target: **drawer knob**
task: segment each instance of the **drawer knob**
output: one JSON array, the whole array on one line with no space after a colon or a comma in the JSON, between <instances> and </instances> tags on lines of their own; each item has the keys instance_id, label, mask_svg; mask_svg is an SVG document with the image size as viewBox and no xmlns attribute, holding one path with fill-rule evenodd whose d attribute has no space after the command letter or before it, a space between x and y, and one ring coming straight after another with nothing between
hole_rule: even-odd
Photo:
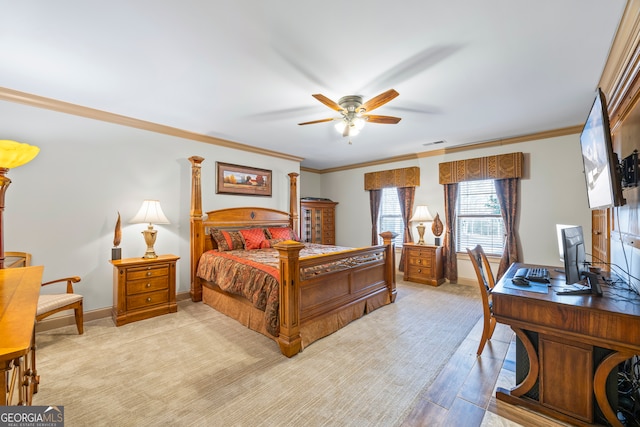
<instances>
[{"instance_id":1,"label":"drawer knob","mask_svg":"<svg viewBox=\"0 0 640 427\"><path fill-rule=\"evenodd\" d=\"M152 273L149 271L145 274L148 276L151 276Z\"/></svg>"},{"instance_id":2,"label":"drawer knob","mask_svg":"<svg viewBox=\"0 0 640 427\"><path fill-rule=\"evenodd\" d=\"M422 270L420 269L418 269L418 273L422 273Z\"/></svg>"},{"instance_id":3,"label":"drawer knob","mask_svg":"<svg viewBox=\"0 0 640 427\"><path fill-rule=\"evenodd\" d=\"M151 286L151 283L147 283L146 286L148 288L152 287Z\"/></svg>"},{"instance_id":4,"label":"drawer knob","mask_svg":"<svg viewBox=\"0 0 640 427\"><path fill-rule=\"evenodd\" d=\"M146 300L146 302L151 302L152 298L151 300L151 297L148 297Z\"/></svg>"}]
</instances>

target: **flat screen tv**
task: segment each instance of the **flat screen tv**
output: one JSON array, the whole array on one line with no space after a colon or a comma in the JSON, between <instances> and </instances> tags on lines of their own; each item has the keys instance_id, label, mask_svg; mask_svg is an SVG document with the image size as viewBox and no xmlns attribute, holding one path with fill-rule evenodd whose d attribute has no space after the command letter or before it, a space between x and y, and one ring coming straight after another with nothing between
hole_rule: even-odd
<instances>
[{"instance_id":1,"label":"flat screen tv","mask_svg":"<svg viewBox=\"0 0 640 427\"><path fill-rule=\"evenodd\" d=\"M596 97L580 136L580 141L587 191L589 207L593 210L625 205L625 201L622 195L622 183L617 154L613 150L607 106L604 94L598 88Z\"/></svg>"}]
</instances>

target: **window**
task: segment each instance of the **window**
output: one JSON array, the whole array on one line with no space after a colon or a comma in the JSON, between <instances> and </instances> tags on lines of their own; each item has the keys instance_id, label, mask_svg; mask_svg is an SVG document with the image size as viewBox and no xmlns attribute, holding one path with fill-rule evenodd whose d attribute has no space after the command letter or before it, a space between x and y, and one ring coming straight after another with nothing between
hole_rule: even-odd
<instances>
[{"instance_id":1,"label":"window","mask_svg":"<svg viewBox=\"0 0 640 427\"><path fill-rule=\"evenodd\" d=\"M380 206L380 210L378 220L378 229L379 233L386 231L390 231L397 234L393 241L396 247L402 247L403 243L404 226L396 187L391 188L383 188ZM378 237L380 244L382 244L382 239Z\"/></svg>"},{"instance_id":2,"label":"window","mask_svg":"<svg viewBox=\"0 0 640 427\"><path fill-rule=\"evenodd\" d=\"M465 252L467 248L473 248L479 243L487 254L501 256L505 245L505 230L500 208L493 180L464 181L458 184L457 216L456 221L457 233L456 252Z\"/></svg>"}]
</instances>

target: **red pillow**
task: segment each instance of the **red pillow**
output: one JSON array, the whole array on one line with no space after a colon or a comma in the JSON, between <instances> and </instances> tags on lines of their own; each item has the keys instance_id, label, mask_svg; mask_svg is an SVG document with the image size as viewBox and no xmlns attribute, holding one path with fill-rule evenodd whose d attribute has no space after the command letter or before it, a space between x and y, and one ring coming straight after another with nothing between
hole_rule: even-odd
<instances>
[{"instance_id":1,"label":"red pillow","mask_svg":"<svg viewBox=\"0 0 640 427\"><path fill-rule=\"evenodd\" d=\"M268 228L268 231L272 239L295 240L297 241L298 239L292 229L288 227L278 227L276 228Z\"/></svg>"},{"instance_id":2,"label":"red pillow","mask_svg":"<svg viewBox=\"0 0 640 427\"><path fill-rule=\"evenodd\" d=\"M247 229L239 230L243 237L245 242L245 250L260 249L261 247L261 243L266 240L266 236L262 228L253 228L251 229Z\"/></svg>"}]
</instances>

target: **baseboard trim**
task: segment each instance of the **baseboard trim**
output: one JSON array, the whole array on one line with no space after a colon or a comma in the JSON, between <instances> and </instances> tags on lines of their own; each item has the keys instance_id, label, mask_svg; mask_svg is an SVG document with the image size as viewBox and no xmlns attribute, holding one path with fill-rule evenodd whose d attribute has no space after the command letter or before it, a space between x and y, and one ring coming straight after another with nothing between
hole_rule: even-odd
<instances>
[{"instance_id":1,"label":"baseboard trim","mask_svg":"<svg viewBox=\"0 0 640 427\"><path fill-rule=\"evenodd\" d=\"M75 316L73 315L73 311L69 310L67 314L63 314L58 316L54 316L43 320L37 323L35 328L36 332L42 332L68 326L75 326ZM112 309L111 307L108 307L84 312L83 317L84 322L111 317ZM190 292L183 292L176 295L176 301L181 301L190 299Z\"/></svg>"}]
</instances>

